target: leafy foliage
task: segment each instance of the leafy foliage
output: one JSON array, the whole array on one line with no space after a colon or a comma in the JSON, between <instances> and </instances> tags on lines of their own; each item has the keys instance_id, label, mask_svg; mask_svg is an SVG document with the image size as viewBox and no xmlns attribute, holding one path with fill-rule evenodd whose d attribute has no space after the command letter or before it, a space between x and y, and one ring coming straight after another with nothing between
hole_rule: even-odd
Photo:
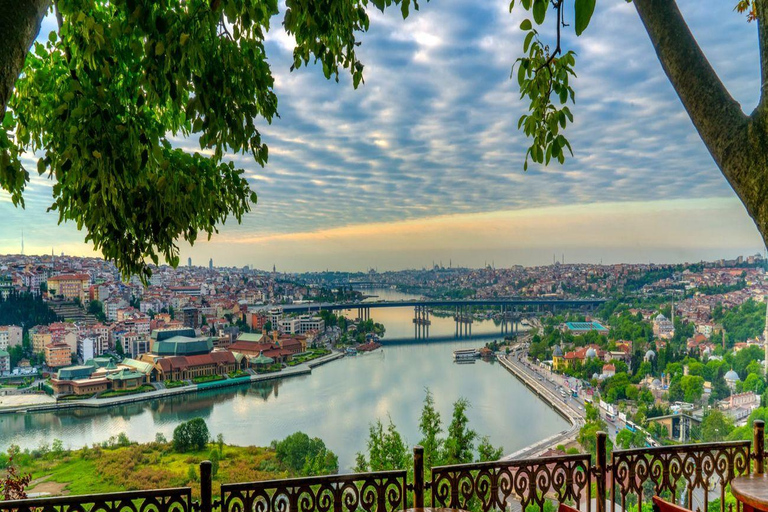
<instances>
[{"instance_id":1,"label":"leafy foliage","mask_svg":"<svg viewBox=\"0 0 768 512\"><path fill-rule=\"evenodd\" d=\"M562 50L561 43L561 29L568 26L564 14L564 0L553 0L551 4L555 14L556 42L553 48L541 40L539 32L529 18L523 20L519 28L526 32L523 44L524 56L516 60L517 78L522 98L528 98L528 112L520 117L518 125L531 140L531 144L526 153L524 169L528 167L529 157L533 162L548 164L552 158L564 164L566 148L572 156L571 145L561 132L573 121L573 115L566 104L575 102L574 91L569 82L571 77L575 77L575 52ZM582 34L589 24L597 0L575 0L574 7L575 21L573 25L577 36ZM550 4L549 0L520 0L521 7L532 14L533 20L538 27L544 23ZM510 12L515 8L516 0L510 0ZM554 103L559 102L560 108Z\"/></svg>"},{"instance_id":2,"label":"leafy foliage","mask_svg":"<svg viewBox=\"0 0 768 512\"><path fill-rule=\"evenodd\" d=\"M184 452L192 450L198 451L205 448L210 438L210 434L207 426L205 422L202 418L194 418L194 419L181 423L174 429L172 442L174 450L178 452Z\"/></svg>"},{"instance_id":3,"label":"leafy foliage","mask_svg":"<svg viewBox=\"0 0 768 512\"><path fill-rule=\"evenodd\" d=\"M161 257L174 266L179 262L178 238L193 244L202 233L209 237L231 216L239 222L257 200L241 170L223 158L226 152L249 154L262 166L268 161L268 150L256 126L260 117L268 123L278 114L274 83L263 40L278 9L277 0L201 0L156 2L149 0L59 0L55 5L60 30L50 33L46 41L33 44L0 129L0 187L9 193L14 204L24 206L23 193L30 176L19 160L24 151L40 155L36 171L54 180L52 210L59 212L59 222L72 221L87 232L85 238L125 275L139 274L145 281L151 273L147 261L157 264ZM399 3L404 18L417 3L410 0L348 0L333 2L288 0L283 25L296 42L293 68L319 61L326 77L339 77L340 70L349 70L355 88L363 80L363 66L356 56L357 33L367 30L370 22L365 8L371 3L380 9ZM172 137L187 137L199 141L199 153L172 146Z\"/></svg>"},{"instance_id":4,"label":"leafy foliage","mask_svg":"<svg viewBox=\"0 0 768 512\"><path fill-rule=\"evenodd\" d=\"M328 450L323 441L318 438L311 438L303 432L297 432L288 436L283 441L272 441L272 447L276 453L277 458L295 474L302 476L332 474L338 472L338 458L332 451Z\"/></svg>"},{"instance_id":5,"label":"leafy foliage","mask_svg":"<svg viewBox=\"0 0 768 512\"><path fill-rule=\"evenodd\" d=\"M29 293L18 293L12 292L4 299L0 298L0 325L15 325L19 326L24 325L26 330L36 325L46 325L58 320L58 316L53 312L40 295L36 296Z\"/></svg>"},{"instance_id":6,"label":"leafy foliage","mask_svg":"<svg viewBox=\"0 0 768 512\"><path fill-rule=\"evenodd\" d=\"M0 480L0 495L5 500L12 500L23 499L27 498L26 489L31 480L31 474L21 474L13 461L14 454L10 453L5 469L6 473Z\"/></svg>"}]
</instances>

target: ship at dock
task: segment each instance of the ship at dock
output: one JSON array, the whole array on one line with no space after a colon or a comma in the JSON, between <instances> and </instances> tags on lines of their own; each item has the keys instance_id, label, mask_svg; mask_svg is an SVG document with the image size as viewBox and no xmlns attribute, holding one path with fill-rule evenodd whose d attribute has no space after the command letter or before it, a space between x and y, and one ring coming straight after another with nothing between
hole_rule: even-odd
<instances>
[{"instance_id":1,"label":"ship at dock","mask_svg":"<svg viewBox=\"0 0 768 512\"><path fill-rule=\"evenodd\" d=\"M474 363L476 359L480 358L480 352L475 349L461 349L453 351L454 362L459 363Z\"/></svg>"}]
</instances>

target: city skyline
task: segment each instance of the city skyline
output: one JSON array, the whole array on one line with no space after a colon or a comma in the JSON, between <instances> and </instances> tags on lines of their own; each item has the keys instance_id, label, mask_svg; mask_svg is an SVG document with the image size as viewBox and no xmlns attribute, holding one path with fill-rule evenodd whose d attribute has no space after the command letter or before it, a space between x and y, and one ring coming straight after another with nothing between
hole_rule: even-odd
<instances>
[{"instance_id":1,"label":"city skyline","mask_svg":"<svg viewBox=\"0 0 768 512\"><path fill-rule=\"evenodd\" d=\"M578 52L575 122L568 132L576 155L565 164L521 170L527 140L515 127L523 110L515 82L508 79L512 61L521 52L520 12L509 15L505 1L476 5L467 0L423 4L405 23L393 12L372 12L371 31L362 37L361 57L366 66L366 83L356 92L343 75L339 84L325 80L317 66L289 73L291 42L278 26L270 32L267 47L277 82L281 119L260 128L270 148L270 163L262 170L248 156L236 155L232 160L244 169L260 201L240 226L229 222L210 243L200 242L191 249L182 246L181 259L271 268L274 263L288 271L329 269L333 270L419 268L441 259L476 267L493 260L499 265L550 263L553 252L575 262L665 262L694 261L762 252L763 244L752 222L707 153L661 69L631 3L599 4L591 28L580 39L568 35L567 43ZM759 83L756 28L727 3L685 1L679 5L710 61L738 101L750 111ZM27 253L58 253L93 255L72 223L56 227L58 214L45 212L50 203L50 181L34 176L25 195L27 210L14 209L7 194L0 194L0 211L9 226L0 231L0 252L18 253L22 230ZM176 140L178 146L197 150L196 140ZM712 17L719 19L718 31L706 30ZM40 35L45 38L55 22L48 19ZM26 158L24 164L34 170L35 160Z\"/></svg>"}]
</instances>

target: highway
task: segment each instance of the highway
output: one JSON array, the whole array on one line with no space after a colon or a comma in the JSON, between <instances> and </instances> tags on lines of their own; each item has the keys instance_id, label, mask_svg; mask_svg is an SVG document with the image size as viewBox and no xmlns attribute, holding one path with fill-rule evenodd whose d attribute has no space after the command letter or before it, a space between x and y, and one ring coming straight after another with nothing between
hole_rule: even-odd
<instances>
[{"instance_id":1,"label":"highway","mask_svg":"<svg viewBox=\"0 0 768 512\"><path fill-rule=\"evenodd\" d=\"M347 310L361 308L385 308L422 306L433 307L468 306L539 306L575 308L584 307L597 307L607 301L601 298L583 299L518 299L480 299L458 300L425 300L417 299L413 300L366 302L336 303L309 303L280 305L285 313L299 313L326 310L332 311L339 310ZM263 308L278 307L275 305L263 306Z\"/></svg>"},{"instance_id":2,"label":"highway","mask_svg":"<svg viewBox=\"0 0 768 512\"><path fill-rule=\"evenodd\" d=\"M562 431L549 438L506 456L501 460L508 460L535 457L551 448L561 445L566 445L576 439L581 428L585 422L585 405L582 397L573 397L567 394L564 398L560 392L561 388L568 392L568 385L563 377L537 365L531 363L524 348L520 347L508 355L498 355L499 362L512 373L525 382L527 386L559 412L571 424L570 428ZM624 427L617 418L613 423L605 417L601 410L602 419L607 423L609 437L613 442L618 430Z\"/></svg>"}]
</instances>

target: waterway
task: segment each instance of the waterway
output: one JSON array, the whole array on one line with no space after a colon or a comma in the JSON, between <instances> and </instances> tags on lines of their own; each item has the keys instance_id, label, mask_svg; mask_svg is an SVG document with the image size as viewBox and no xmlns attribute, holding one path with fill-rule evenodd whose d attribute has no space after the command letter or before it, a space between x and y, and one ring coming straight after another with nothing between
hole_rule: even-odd
<instances>
[{"instance_id":1,"label":"waterway","mask_svg":"<svg viewBox=\"0 0 768 512\"><path fill-rule=\"evenodd\" d=\"M350 471L357 452L365 449L369 424L379 418L386 422L390 417L411 446L419 441L418 422L426 388L431 388L445 427L449 421L453 402L462 396L470 400L470 426L509 453L568 428L566 422L498 364L479 361L473 364L455 364L452 359L452 350L480 345L499 331L490 320L473 325L473 334L486 332L482 339L441 342L418 341L389 345L374 353L344 358L316 368L308 375L228 388L224 388L104 409L0 415L0 451L12 444L31 449L60 438L65 446L75 448L103 441L124 431L134 441L151 441L159 431L169 438L179 422L203 416L214 436L222 432L227 443L242 445L265 445L299 430L322 439L338 455L342 471ZM412 308L371 310L372 317L387 326L386 338L412 336ZM454 333L453 318L435 319L430 334L447 335ZM382 298L406 298L401 294L382 296L392 292L388 290L367 291Z\"/></svg>"}]
</instances>

